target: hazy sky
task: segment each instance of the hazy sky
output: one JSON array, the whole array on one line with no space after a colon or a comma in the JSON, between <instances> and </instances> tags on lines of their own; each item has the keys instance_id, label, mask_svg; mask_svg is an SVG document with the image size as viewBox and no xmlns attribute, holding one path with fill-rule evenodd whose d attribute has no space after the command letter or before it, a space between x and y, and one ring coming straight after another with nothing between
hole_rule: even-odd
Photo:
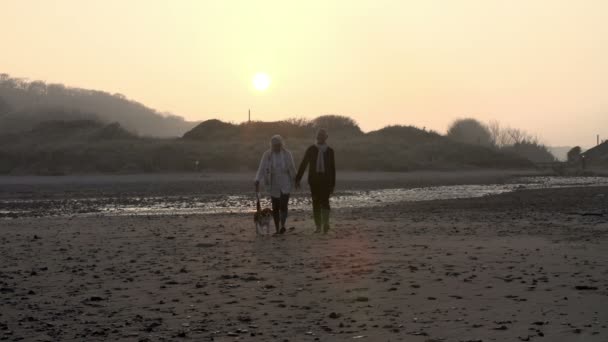
<instances>
[{"instance_id":1,"label":"hazy sky","mask_svg":"<svg viewBox=\"0 0 608 342\"><path fill-rule=\"evenodd\" d=\"M16 76L120 93L159 110L172 112L191 120L215 118L239 122L246 119L247 109L251 107L254 119L273 120L291 117L313 117L329 113L353 116L365 131L396 123L423 126L443 132L451 121L460 117L475 117L485 121L493 119L537 134L551 145L593 145L596 132L608 139L608 0L456 0L340 1L318 0L297 1L107 0L0 0L0 71ZM252 76L259 71L268 73L273 82L264 93L252 88Z\"/></svg>"}]
</instances>

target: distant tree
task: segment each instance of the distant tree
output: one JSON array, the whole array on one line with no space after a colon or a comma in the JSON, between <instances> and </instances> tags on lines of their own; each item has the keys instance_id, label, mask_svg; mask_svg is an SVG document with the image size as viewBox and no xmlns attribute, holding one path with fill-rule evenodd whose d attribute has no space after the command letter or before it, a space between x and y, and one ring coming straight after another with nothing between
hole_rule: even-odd
<instances>
[{"instance_id":1,"label":"distant tree","mask_svg":"<svg viewBox=\"0 0 608 342\"><path fill-rule=\"evenodd\" d=\"M535 144L542 145L538 137L520 129L508 127L504 127L497 121L493 120L488 123L487 127L490 134L492 143L497 147L501 147L512 146L516 144Z\"/></svg>"},{"instance_id":2,"label":"distant tree","mask_svg":"<svg viewBox=\"0 0 608 342\"><path fill-rule=\"evenodd\" d=\"M538 137L530 134L523 130L514 128L508 128L503 131L506 136L508 141L507 145L511 145L523 143L540 144Z\"/></svg>"},{"instance_id":3,"label":"distant tree","mask_svg":"<svg viewBox=\"0 0 608 342\"><path fill-rule=\"evenodd\" d=\"M500 150L503 151L510 152L516 154L529 160L536 163L544 163L555 162L556 159L554 155L549 151L547 147L543 145L536 142L523 140L525 141L518 142L512 145L505 146Z\"/></svg>"},{"instance_id":4,"label":"distant tree","mask_svg":"<svg viewBox=\"0 0 608 342\"><path fill-rule=\"evenodd\" d=\"M325 128L331 132L338 133L362 133L362 132L357 122L353 119L349 117L340 115L326 115L315 118L312 123L315 128Z\"/></svg>"},{"instance_id":5,"label":"distant tree","mask_svg":"<svg viewBox=\"0 0 608 342\"><path fill-rule=\"evenodd\" d=\"M493 120L488 123L487 127L490 134L491 140L493 145L497 147L501 147L506 146L512 143L510 136L508 134L508 128L504 129L500 123L497 120Z\"/></svg>"},{"instance_id":6,"label":"distant tree","mask_svg":"<svg viewBox=\"0 0 608 342\"><path fill-rule=\"evenodd\" d=\"M294 118L289 118L285 120L286 123L291 124L295 126L302 127L308 127L312 125L312 122L309 120L305 118L300 118L292 117Z\"/></svg>"},{"instance_id":7,"label":"distant tree","mask_svg":"<svg viewBox=\"0 0 608 342\"><path fill-rule=\"evenodd\" d=\"M35 95L46 95L47 91L47 84L42 81L33 81L27 84L27 91Z\"/></svg>"},{"instance_id":8,"label":"distant tree","mask_svg":"<svg viewBox=\"0 0 608 342\"><path fill-rule=\"evenodd\" d=\"M580 156L582 152L582 150L580 146L575 146L567 152L567 158L568 162L577 162L580 158Z\"/></svg>"},{"instance_id":9,"label":"distant tree","mask_svg":"<svg viewBox=\"0 0 608 342\"><path fill-rule=\"evenodd\" d=\"M66 87L62 84L48 84L47 87L47 94L50 96L58 97L62 97L66 95Z\"/></svg>"},{"instance_id":10,"label":"distant tree","mask_svg":"<svg viewBox=\"0 0 608 342\"><path fill-rule=\"evenodd\" d=\"M27 78L14 78L15 87L18 89L25 90L27 90L29 86L29 79Z\"/></svg>"},{"instance_id":11,"label":"distant tree","mask_svg":"<svg viewBox=\"0 0 608 342\"><path fill-rule=\"evenodd\" d=\"M475 119L469 118L465 119L460 119L453 122L450 126L447 133L447 137L455 141L469 144L485 146L492 146L494 145L491 133L487 126Z\"/></svg>"},{"instance_id":12,"label":"distant tree","mask_svg":"<svg viewBox=\"0 0 608 342\"><path fill-rule=\"evenodd\" d=\"M541 143L539 138L523 130L509 127L503 127L496 121L492 121L487 125L493 145L503 151L513 153L521 157L523 157L533 162L541 163L550 162L554 162L556 158L545 145Z\"/></svg>"}]
</instances>

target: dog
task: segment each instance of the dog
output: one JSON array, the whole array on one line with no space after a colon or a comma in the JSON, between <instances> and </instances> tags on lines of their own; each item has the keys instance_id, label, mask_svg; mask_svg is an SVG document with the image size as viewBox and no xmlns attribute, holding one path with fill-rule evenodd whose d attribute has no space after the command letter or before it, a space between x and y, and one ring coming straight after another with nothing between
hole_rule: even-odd
<instances>
[{"instance_id":1,"label":"dog","mask_svg":"<svg viewBox=\"0 0 608 342\"><path fill-rule=\"evenodd\" d=\"M256 235L270 235L270 227L273 220L273 214L272 209L267 208L261 209L261 206L259 198L259 194L256 194L257 198L256 211L254 214L254 222L256 230Z\"/></svg>"}]
</instances>

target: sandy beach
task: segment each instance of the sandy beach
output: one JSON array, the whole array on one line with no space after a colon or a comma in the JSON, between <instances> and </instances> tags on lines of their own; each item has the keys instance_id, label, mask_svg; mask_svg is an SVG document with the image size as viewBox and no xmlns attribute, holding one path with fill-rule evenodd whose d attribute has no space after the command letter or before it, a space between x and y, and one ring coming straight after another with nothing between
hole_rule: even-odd
<instances>
[{"instance_id":1,"label":"sandy beach","mask_svg":"<svg viewBox=\"0 0 608 342\"><path fill-rule=\"evenodd\" d=\"M346 341L608 341L608 186L544 190L526 190L483 198L391 204L383 207L342 209L333 211L333 230L326 236L314 235L309 212L295 210L290 219L291 230L286 236L257 238L249 214L142 216L88 216L24 217L0 220L0 302L0 340L23 341Z\"/></svg>"},{"instance_id":2,"label":"sandy beach","mask_svg":"<svg viewBox=\"0 0 608 342\"><path fill-rule=\"evenodd\" d=\"M608 342L608 0L566 1L443 0L427 1L362 0L358 1L156 1L0 0L0 342L347 342Z\"/></svg>"}]
</instances>

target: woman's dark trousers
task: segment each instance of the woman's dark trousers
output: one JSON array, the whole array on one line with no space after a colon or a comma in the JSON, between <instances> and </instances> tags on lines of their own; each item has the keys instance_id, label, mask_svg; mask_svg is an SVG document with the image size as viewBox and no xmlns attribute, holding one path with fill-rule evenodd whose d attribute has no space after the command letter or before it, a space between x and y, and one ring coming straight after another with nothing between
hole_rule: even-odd
<instances>
[{"instance_id":1,"label":"woman's dark trousers","mask_svg":"<svg viewBox=\"0 0 608 342\"><path fill-rule=\"evenodd\" d=\"M288 214L288 210L289 194L281 194L280 197L271 197L273 215L276 231L279 232L281 228L285 228L286 221Z\"/></svg>"}]
</instances>

